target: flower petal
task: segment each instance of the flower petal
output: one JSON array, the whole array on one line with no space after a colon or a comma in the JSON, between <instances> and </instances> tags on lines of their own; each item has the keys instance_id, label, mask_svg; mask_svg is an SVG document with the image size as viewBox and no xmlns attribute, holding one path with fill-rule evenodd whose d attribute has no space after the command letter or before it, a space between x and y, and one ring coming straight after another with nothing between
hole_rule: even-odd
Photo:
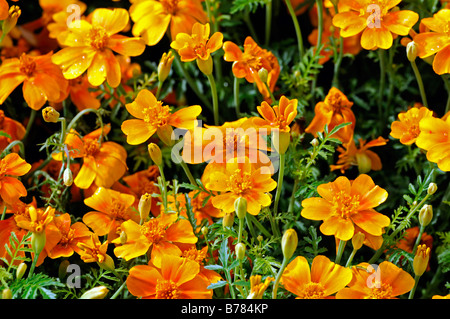
<instances>
[{"instance_id":1,"label":"flower petal","mask_svg":"<svg viewBox=\"0 0 450 319\"><path fill-rule=\"evenodd\" d=\"M121 129L126 136L127 134L127 143L132 145L136 145L141 144L148 140L156 131L157 129L142 120L132 119L131 120L127 120L122 123Z\"/></svg>"}]
</instances>

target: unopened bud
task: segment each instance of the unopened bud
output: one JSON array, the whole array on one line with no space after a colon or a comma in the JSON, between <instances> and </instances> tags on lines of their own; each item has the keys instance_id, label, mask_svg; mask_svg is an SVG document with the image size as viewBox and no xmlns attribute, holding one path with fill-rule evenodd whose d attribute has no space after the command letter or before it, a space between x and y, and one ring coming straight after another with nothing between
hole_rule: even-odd
<instances>
[{"instance_id":1,"label":"unopened bud","mask_svg":"<svg viewBox=\"0 0 450 319\"><path fill-rule=\"evenodd\" d=\"M70 263L67 259L61 262L58 269L58 276L61 281L64 279L67 274L67 268L69 267Z\"/></svg>"},{"instance_id":2,"label":"unopened bud","mask_svg":"<svg viewBox=\"0 0 450 319\"><path fill-rule=\"evenodd\" d=\"M365 153L359 153L359 152L355 154L356 158L359 174L364 174L369 172L372 168L372 161L370 157Z\"/></svg>"},{"instance_id":3,"label":"unopened bud","mask_svg":"<svg viewBox=\"0 0 450 319\"><path fill-rule=\"evenodd\" d=\"M174 56L172 55L172 51L167 52L169 53L163 53L163 54L160 61L158 65L158 81L162 83L166 80L170 72L173 60L174 60Z\"/></svg>"},{"instance_id":4,"label":"unopened bud","mask_svg":"<svg viewBox=\"0 0 450 319\"><path fill-rule=\"evenodd\" d=\"M283 132L275 131L273 135L273 139L272 142L276 151L280 154L285 154L289 146L290 142L290 132Z\"/></svg>"},{"instance_id":5,"label":"unopened bud","mask_svg":"<svg viewBox=\"0 0 450 319\"><path fill-rule=\"evenodd\" d=\"M316 138L315 138L309 143L314 147L320 146L319 145L319 140Z\"/></svg>"},{"instance_id":6,"label":"unopened bud","mask_svg":"<svg viewBox=\"0 0 450 319\"><path fill-rule=\"evenodd\" d=\"M258 235L257 238L258 242L262 242L263 240L263 236L262 235Z\"/></svg>"},{"instance_id":7,"label":"unopened bud","mask_svg":"<svg viewBox=\"0 0 450 319\"><path fill-rule=\"evenodd\" d=\"M227 227L232 227L234 223L234 212L230 212L232 213L225 213L225 215L223 217L222 224L224 228Z\"/></svg>"},{"instance_id":8,"label":"unopened bud","mask_svg":"<svg viewBox=\"0 0 450 319\"><path fill-rule=\"evenodd\" d=\"M282 243L281 243L283 255L286 260L290 259L293 255L296 249L297 249L298 241L298 237L296 231L293 229L287 229L283 235L282 239Z\"/></svg>"},{"instance_id":9,"label":"unopened bud","mask_svg":"<svg viewBox=\"0 0 450 319\"><path fill-rule=\"evenodd\" d=\"M106 296L109 291L105 286L97 286L99 287L95 287L85 292L80 298L81 299L102 299Z\"/></svg>"},{"instance_id":10,"label":"unopened bud","mask_svg":"<svg viewBox=\"0 0 450 319\"><path fill-rule=\"evenodd\" d=\"M427 192L428 195L433 195L437 190L437 184L433 182L431 182L428 187Z\"/></svg>"},{"instance_id":11,"label":"unopened bud","mask_svg":"<svg viewBox=\"0 0 450 319\"><path fill-rule=\"evenodd\" d=\"M208 227L204 226L201 228L201 232L206 238L206 234L207 235L209 230Z\"/></svg>"},{"instance_id":12,"label":"unopened bud","mask_svg":"<svg viewBox=\"0 0 450 319\"><path fill-rule=\"evenodd\" d=\"M424 273L427 268L430 256L430 248L425 245L418 245L416 253L413 262L413 266L414 272L416 276L420 276Z\"/></svg>"},{"instance_id":13,"label":"unopened bud","mask_svg":"<svg viewBox=\"0 0 450 319\"><path fill-rule=\"evenodd\" d=\"M150 143L148 146L148 151L151 158L154 163L159 167L163 166L162 165L162 154L160 149L158 145L154 143Z\"/></svg>"},{"instance_id":14,"label":"unopened bud","mask_svg":"<svg viewBox=\"0 0 450 319\"><path fill-rule=\"evenodd\" d=\"M25 273L27 269L27 264L23 262L19 264L16 270L16 277L19 281L22 278Z\"/></svg>"},{"instance_id":15,"label":"unopened bud","mask_svg":"<svg viewBox=\"0 0 450 319\"><path fill-rule=\"evenodd\" d=\"M245 218L247 211L247 201L245 198L241 197L240 197L236 199L234 203L235 211L236 214L239 219L241 219Z\"/></svg>"},{"instance_id":16,"label":"unopened bud","mask_svg":"<svg viewBox=\"0 0 450 319\"><path fill-rule=\"evenodd\" d=\"M261 80L263 83L267 83L268 79L268 70L264 68L262 68L258 71L258 75Z\"/></svg>"},{"instance_id":17,"label":"unopened bud","mask_svg":"<svg viewBox=\"0 0 450 319\"><path fill-rule=\"evenodd\" d=\"M7 34L16 26L18 19L19 18L21 14L21 10L19 6L15 5L14 5L9 8L9 10L8 17L4 20L3 21L2 30L3 34Z\"/></svg>"},{"instance_id":18,"label":"unopened bud","mask_svg":"<svg viewBox=\"0 0 450 319\"><path fill-rule=\"evenodd\" d=\"M4 290L3 288L2 295L2 299L12 299L13 295L12 297L12 293L11 289L7 288L5 288Z\"/></svg>"},{"instance_id":19,"label":"unopened bud","mask_svg":"<svg viewBox=\"0 0 450 319\"><path fill-rule=\"evenodd\" d=\"M138 210L140 215L140 218L142 222L146 222L145 221L149 215L151 208L152 202L152 198L150 194L146 193L140 197L140 198L138 206Z\"/></svg>"},{"instance_id":20,"label":"unopened bud","mask_svg":"<svg viewBox=\"0 0 450 319\"><path fill-rule=\"evenodd\" d=\"M71 170L68 166L64 171L63 176L63 181L65 186L70 187L73 183L73 175Z\"/></svg>"},{"instance_id":21,"label":"unopened bud","mask_svg":"<svg viewBox=\"0 0 450 319\"><path fill-rule=\"evenodd\" d=\"M417 57L418 53L418 45L413 41L412 41L408 43L406 47L406 51L407 57L410 62L414 62Z\"/></svg>"},{"instance_id":22,"label":"unopened bud","mask_svg":"<svg viewBox=\"0 0 450 319\"><path fill-rule=\"evenodd\" d=\"M213 70L213 61L211 56L209 56L207 60L205 60L198 58L196 59L198 67L202 73L203 73L207 76L211 75Z\"/></svg>"},{"instance_id":23,"label":"unopened bud","mask_svg":"<svg viewBox=\"0 0 450 319\"><path fill-rule=\"evenodd\" d=\"M42 110L42 115L45 122L47 122L56 123L58 120L61 114L52 107L47 107Z\"/></svg>"},{"instance_id":24,"label":"unopened bud","mask_svg":"<svg viewBox=\"0 0 450 319\"><path fill-rule=\"evenodd\" d=\"M433 210L431 205L425 204L421 209L419 212L419 219L420 225L424 227L428 225L431 221L433 217Z\"/></svg>"},{"instance_id":25,"label":"unopened bud","mask_svg":"<svg viewBox=\"0 0 450 319\"><path fill-rule=\"evenodd\" d=\"M104 260L102 261L104 262L97 262L100 267L105 270L110 271L114 271L115 269L114 260L108 255L106 255Z\"/></svg>"},{"instance_id":26,"label":"unopened bud","mask_svg":"<svg viewBox=\"0 0 450 319\"><path fill-rule=\"evenodd\" d=\"M33 232L31 238L31 244L33 252L37 255L39 255L42 251L44 249L46 242L46 236L45 231L41 232Z\"/></svg>"},{"instance_id":27,"label":"unopened bud","mask_svg":"<svg viewBox=\"0 0 450 319\"><path fill-rule=\"evenodd\" d=\"M359 232L355 234L354 235L352 239L352 243L354 251L355 250L359 250L362 246L363 244L365 239L365 235L363 233Z\"/></svg>"},{"instance_id":28,"label":"unopened bud","mask_svg":"<svg viewBox=\"0 0 450 319\"><path fill-rule=\"evenodd\" d=\"M238 243L235 247L236 258L239 260L242 260L245 256L246 251L246 247L245 244L241 243Z\"/></svg>"},{"instance_id":29,"label":"unopened bud","mask_svg":"<svg viewBox=\"0 0 450 319\"><path fill-rule=\"evenodd\" d=\"M125 231L123 231L120 233L119 240L120 238L120 242L122 245L126 244L127 240L128 240L127 235Z\"/></svg>"}]
</instances>

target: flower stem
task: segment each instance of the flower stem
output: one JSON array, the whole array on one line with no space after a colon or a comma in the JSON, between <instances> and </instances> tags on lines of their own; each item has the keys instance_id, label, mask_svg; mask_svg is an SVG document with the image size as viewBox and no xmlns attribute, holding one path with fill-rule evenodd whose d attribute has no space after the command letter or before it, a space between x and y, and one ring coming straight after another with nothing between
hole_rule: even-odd
<instances>
[{"instance_id":1,"label":"flower stem","mask_svg":"<svg viewBox=\"0 0 450 319\"><path fill-rule=\"evenodd\" d=\"M37 113L37 111L33 109L32 108L30 115L29 120L26 127L26 131L24 137L23 136L22 141L25 141L27 138L30 132L36 117Z\"/></svg>"},{"instance_id":2,"label":"flower stem","mask_svg":"<svg viewBox=\"0 0 450 319\"><path fill-rule=\"evenodd\" d=\"M353 249L345 265L346 268L350 266L353 259L357 251L358 250Z\"/></svg>"},{"instance_id":3,"label":"flower stem","mask_svg":"<svg viewBox=\"0 0 450 319\"><path fill-rule=\"evenodd\" d=\"M423 83L421 75L418 69L417 65L415 61L411 61L411 65L413 69L416 79L418 83L420 93L422 100L423 105L428 108L428 105Z\"/></svg>"},{"instance_id":4,"label":"flower stem","mask_svg":"<svg viewBox=\"0 0 450 319\"><path fill-rule=\"evenodd\" d=\"M233 85L234 91L233 89L234 95L234 99L236 114L239 119L241 113L240 110L239 92L239 85L240 79L236 77L234 77L234 87Z\"/></svg>"},{"instance_id":5,"label":"flower stem","mask_svg":"<svg viewBox=\"0 0 450 319\"><path fill-rule=\"evenodd\" d=\"M385 51L381 49L378 50L379 55L380 73L379 91L378 96L378 108L380 124L381 129L383 124L384 126L384 119L383 104L382 106L385 87L386 67L386 60Z\"/></svg>"},{"instance_id":6,"label":"flower stem","mask_svg":"<svg viewBox=\"0 0 450 319\"><path fill-rule=\"evenodd\" d=\"M295 194L297 190L299 183L299 179L297 178L296 177L294 183L293 187L292 192L290 199L290 201L288 209L288 213L292 214L294 209L295 203Z\"/></svg>"},{"instance_id":7,"label":"flower stem","mask_svg":"<svg viewBox=\"0 0 450 319\"><path fill-rule=\"evenodd\" d=\"M417 248L421 241L422 236L424 232L425 227L422 225L421 224L418 236L416 239L413 249L412 254L415 255L417 250Z\"/></svg>"},{"instance_id":8,"label":"flower stem","mask_svg":"<svg viewBox=\"0 0 450 319\"><path fill-rule=\"evenodd\" d=\"M265 26L265 46L268 46L270 41L271 30L272 12L272 0L268 0L266 4Z\"/></svg>"},{"instance_id":9,"label":"flower stem","mask_svg":"<svg viewBox=\"0 0 450 319\"><path fill-rule=\"evenodd\" d=\"M279 284L280 281L283 273L287 265L289 260L283 257L282 265L281 266L276 277L273 287L272 295L272 299L277 299L277 292Z\"/></svg>"},{"instance_id":10,"label":"flower stem","mask_svg":"<svg viewBox=\"0 0 450 319\"><path fill-rule=\"evenodd\" d=\"M279 201L281 193L281 189L282 189L284 175L285 163L285 154L280 154L280 166L278 174L277 189L275 197L274 206L274 213L275 217L277 216L278 212Z\"/></svg>"},{"instance_id":11,"label":"flower stem","mask_svg":"<svg viewBox=\"0 0 450 319\"><path fill-rule=\"evenodd\" d=\"M339 264L341 260L342 255L346 244L346 241L342 240L339 240L339 242L337 254L335 261L335 264Z\"/></svg>"},{"instance_id":12,"label":"flower stem","mask_svg":"<svg viewBox=\"0 0 450 319\"><path fill-rule=\"evenodd\" d=\"M122 283L121 285L110 299L116 299L118 295L122 292L123 289L126 285L126 281L123 281L122 279Z\"/></svg>"},{"instance_id":13,"label":"flower stem","mask_svg":"<svg viewBox=\"0 0 450 319\"><path fill-rule=\"evenodd\" d=\"M211 74L207 75L210 85L212 93L213 104L214 122L217 127L219 124L219 117L218 102L218 98L216 84L214 78L215 77Z\"/></svg>"},{"instance_id":14,"label":"flower stem","mask_svg":"<svg viewBox=\"0 0 450 319\"><path fill-rule=\"evenodd\" d=\"M418 285L419 280L421 276L415 275L414 281L415 280L414 286L410 292L408 298L409 299L413 299L416 289Z\"/></svg>"},{"instance_id":15,"label":"flower stem","mask_svg":"<svg viewBox=\"0 0 450 319\"><path fill-rule=\"evenodd\" d=\"M300 27L298 21L297 17L293 8L290 0L285 0L288 10L293 22L296 34L298 44L298 48L300 59L304 54L304 50L302 36Z\"/></svg>"}]
</instances>

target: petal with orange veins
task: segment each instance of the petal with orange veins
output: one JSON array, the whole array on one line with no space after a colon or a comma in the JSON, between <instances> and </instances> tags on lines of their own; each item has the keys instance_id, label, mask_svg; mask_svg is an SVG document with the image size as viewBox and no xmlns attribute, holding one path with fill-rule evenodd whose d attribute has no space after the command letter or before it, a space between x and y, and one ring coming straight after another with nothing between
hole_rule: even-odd
<instances>
[{"instance_id":1,"label":"petal with orange veins","mask_svg":"<svg viewBox=\"0 0 450 319\"><path fill-rule=\"evenodd\" d=\"M379 265L381 274L382 282L391 286L392 288L392 296L397 296L402 295L410 291L414 286L415 282L413 278L409 273L398 267L392 263L387 261L384 261Z\"/></svg>"},{"instance_id":2,"label":"petal with orange veins","mask_svg":"<svg viewBox=\"0 0 450 319\"><path fill-rule=\"evenodd\" d=\"M416 145L420 148L427 150L431 149L431 148L437 144L449 142L450 124L438 118L431 117L422 119L419 123L420 133L416 141Z\"/></svg>"},{"instance_id":3,"label":"petal with orange veins","mask_svg":"<svg viewBox=\"0 0 450 319\"><path fill-rule=\"evenodd\" d=\"M122 55L127 56L139 56L144 52L145 48L145 43L143 39L138 37L129 37L121 35L114 35L109 38L108 43L108 47L112 50Z\"/></svg>"},{"instance_id":4,"label":"petal with orange veins","mask_svg":"<svg viewBox=\"0 0 450 319\"><path fill-rule=\"evenodd\" d=\"M328 296L333 294L345 287L352 279L352 271L348 268L343 267L332 262L325 256L320 255L315 257L311 265L311 278L312 282L316 282L321 283L324 287L324 294Z\"/></svg>"},{"instance_id":5,"label":"petal with orange veins","mask_svg":"<svg viewBox=\"0 0 450 319\"><path fill-rule=\"evenodd\" d=\"M362 34L361 39L361 45L364 49L369 50L374 50L378 48L383 49L389 49L392 45L393 41L393 37L391 32L382 24L380 28L375 27L371 28L366 28Z\"/></svg>"},{"instance_id":6,"label":"petal with orange veins","mask_svg":"<svg viewBox=\"0 0 450 319\"><path fill-rule=\"evenodd\" d=\"M92 212L85 213L83 216L83 223L90 227L94 232L96 234L99 236L103 236L109 233L111 224L113 220L109 214L96 211L90 211Z\"/></svg>"},{"instance_id":7,"label":"petal with orange veins","mask_svg":"<svg viewBox=\"0 0 450 319\"><path fill-rule=\"evenodd\" d=\"M267 121L270 122L275 122L276 120L276 115L273 109L267 102L263 101L260 106L257 107L257 110L260 115Z\"/></svg>"},{"instance_id":8,"label":"petal with orange veins","mask_svg":"<svg viewBox=\"0 0 450 319\"><path fill-rule=\"evenodd\" d=\"M343 192L347 194L350 194L351 190L352 187L350 182L347 177L343 176L339 176L335 181L319 185L317 189L318 194L328 201L332 202L336 194L342 191Z\"/></svg>"},{"instance_id":9,"label":"petal with orange veins","mask_svg":"<svg viewBox=\"0 0 450 319\"><path fill-rule=\"evenodd\" d=\"M109 188L125 174L127 170L127 167L124 159L120 156L115 156L112 152L108 151L108 145L115 142L105 142L102 144L102 148L95 157L96 165L96 173L95 184L98 186L103 186Z\"/></svg>"},{"instance_id":10,"label":"petal with orange veins","mask_svg":"<svg viewBox=\"0 0 450 319\"><path fill-rule=\"evenodd\" d=\"M362 229L368 233L375 236L381 236L383 232L382 231L383 228L389 226L390 222L390 218L386 216L373 210L364 210L352 215L351 218L354 223Z\"/></svg>"},{"instance_id":11,"label":"petal with orange veins","mask_svg":"<svg viewBox=\"0 0 450 319\"><path fill-rule=\"evenodd\" d=\"M157 100L153 93L146 89L140 90L135 100L131 103L125 105L126 108L129 113L133 116L139 119L144 119L146 115L146 113L144 113L144 109L148 106L154 106L157 102Z\"/></svg>"},{"instance_id":12,"label":"petal with orange veins","mask_svg":"<svg viewBox=\"0 0 450 319\"><path fill-rule=\"evenodd\" d=\"M317 134L317 132L322 132L325 126L325 125L330 123L333 115L333 110L329 107L323 102L318 102L315 107L314 113L315 111L315 113L314 117L311 122L305 130L305 132L313 134L315 137Z\"/></svg>"},{"instance_id":13,"label":"petal with orange veins","mask_svg":"<svg viewBox=\"0 0 450 319\"><path fill-rule=\"evenodd\" d=\"M97 52L89 47L66 47L52 55L52 62L60 66L64 76L67 79L74 79L80 76L88 69L92 62Z\"/></svg>"},{"instance_id":14,"label":"petal with orange veins","mask_svg":"<svg viewBox=\"0 0 450 319\"><path fill-rule=\"evenodd\" d=\"M439 168L443 171L450 171L450 142L445 142L447 143L441 143L434 146L429 149L426 155L427 159L431 162L437 163Z\"/></svg>"},{"instance_id":15,"label":"petal with orange veins","mask_svg":"<svg viewBox=\"0 0 450 319\"><path fill-rule=\"evenodd\" d=\"M158 242L153 243L151 251L150 259L152 260L152 264L157 267L160 268L165 255L170 255L181 256L182 252L180 248L176 245L168 241L163 240Z\"/></svg>"},{"instance_id":16,"label":"petal with orange veins","mask_svg":"<svg viewBox=\"0 0 450 319\"><path fill-rule=\"evenodd\" d=\"M166 229L166 234L165 238L171 242L180 243L195 244L198 240L193 231L193 229L189 221L185 219L181 219L174 223Z\"/></svg>"},{"instance_id":17,"label":"petal with orange veins","mask_svg":"<svg viewBox=\"0 0 450 319\"><path fill-rule=\"evenodd\" d=\"M339 13L333 17L332 22L334 26L340 28L340 33L342 37L350 37L358 34L362 32L367 26L367 22L364 17L360 17L358 12L352 11L343 12Z\"/></svg>"},{"instance_id":18,"label":"petal with orange veins","mask_svg":"<svg viewBox=\"0 0 450 319\"><path fill-rule=\"evenodd\" d=\"M25 196L27 195L27 191L22 182L15 178L6 176L1 179L0 184L0 195L3 200L4 201L9 204L14 204L20 197Z\"/></svg>"},{"instance_id":19,"label":"petal with orange veins","mask_svg":"<svg viewBox=\"0 0 450 319\"><path fill-rule=\"evenodd\" d=\"M445 47L448 43L449 39L445 34L432 32L426 32L417 34L414 38L414 42L418 45L418 56L421 58L425 58L432 55L437 53Z\"/></svg>"},{"instance_id":20,"label":"petal with orange veins","mask_svg":"<svg viewBox=\"0 0 450 319\"><path fill-rule=\"evenodd\" d=\"M127 137L127 143L131 145L136 145L141 144L148 140L156 131L157 129L144 121L143 120L131 119L132 120L127 120L122 123L121 128L123 132Z\"/></svg>"},{"instance_id":21,"label":"petal with orange veins","mask_svg":"<svg viewBox=\"0 0 450 319\"><path fill-rule=\"evenodd\" d=\"M21 176L26 174L31 169L31 165L28 163L23 159L16 153L11 153L7 155L1 160L2 164L3 162L7 168L5 172L6 175Z\"/></svg>"},{"instance_id":22,"label":"petal with orange veins","mask_svg":"<svg viewBox=\"0 0 450 319\"><path fill-rule=\"evenodd\" d=\"M46 103L47 99L45 94L39 86L33 85L33 83L27 80L25 80L22 87L24 100L30 108L34 110L38 110L42 108L45 103Z\"/></svg>"},{"instance_id":23,"label":"petal with orange veins","mask_svg":"<svg viewBox=\"0 0 450 319\"><path fill-rule=\"evenodd\" d=\"M85 205L86 205L97 211L103 212L104 213L108 213L110 206L111 208L112 201L111 192L107 189L103 187L99 187L92 196L89 197L84 200Z\"/></svg>"},{"instance_id":24,"label":"petal with orange veins","mask_svg":"<svg viewBox=\"0 0 450 319\"><path fill-rule=\"evenodd\" d=\"M450 73L450 36L447 43L438 53L437 53L434 59L433 64L433 70L434 70L436 74L441 75Z\"/></svg>"},{"instance_id":25,"label":"petal with orange veins","mask_svg":"<svg viewBox=\"0 0 450 319\"><path fill-rule=\"evenodd\" d=\"M351 239L354 234L354 225L350 219L346 219L336 216L332 216L324 221L320 226L320 231L325 235L334 235L338 239L346 241Z\"/></svg>"},{"instance_id":26,"label":"petal with orange veins","mask_svg":"<svg viewBox=\"0 0 450 319\"><path fill-rule=\"evenodd\" d=\"M130 15L135 23L132 29L132 34L135 36L142 36L146 44L150 46L156 45L163 37L168 28L171 19L171 15L166 13L162 3L155 1L141 1L133 4L130 8Z\"/></svg>"},{"instance_id":27,"label":"petal with orange veins","mask_svg":"<svg viewBox=\"0 0 450 319\"><path fill-rule=\"evenodd\" d=\"M194 106L185 107L177 111L171 115L168 124L175 127L185 129L191 130L195 128L197 124L197 118L200 114L202 110L201 106L197 105L192 105Z\"/></svg>"},{"instance_id":28,"label":"petal with orange veins","mask_svg":"<svg viewBox=\"0 0 450 319\"><path fill-rule=\"evenodd\" d=\"M3 104L4 102L8 97L26 78L26 76L21 73L12 73L8 74L4 74L0 76L0 104Z\"/></svg>"},{"instance_id":29,"label":"petal with orange veins","mask_svg":"<svg viewBox=\"0 0 450 319\"><path fill-rule=\"evenodd\" d=\"M258 215L262 208L262 207L266 207L270 205L271 203L271 197L268 195L264 193L257 191L248 191L244 196L247 200L247 212L250 214L255 216Z\"/></svg>"},{"instance_id":30,"label":"petal with orange veins","mask_svg":"<svg viewBox=\"0 0 450 319\"><path fill-rule=\"evenodd\" d=\"M161 268L161 273L164 278L169 280L180 285L189 281L193 279L200 271L200 267L198 263L194 261L174 255L165 254L162 261Z\"/></svg>"},{"instance_id":31,"label":"petal with orange veins","mask_svg":"<svg viewBox=\"0 0 450 319\"><path fill-rule=\"evenodd\" d=\"M94 160L89 158L85 158L80 170L74 180L75 185L82 189L86 189L90 187L95 179L96 175L96 171L95 162Z\"/></svg>"},{"instance_id":32,"label":"petal with orange veins","mask_svg":"<svg viewBox=\"0 0 450 319\"><path fill-rule=\"evenodd\" d=\"M302 286L311 282L311 276L310 267L308 262L304 256L298 256L288 264L283 273L281 281L286 290L298 295L302 292L301 288Z\"/></svg>"},{"instance_id":33,"label":"petal with orange veins","mask_svg":"<svg viewBox=\"0 0 450 319\"><path fill-rule=\"evenodd\" d=\"M210 52L214 52L220 49L223 45L223 34L219 32L215 32L208 41L207 44L207 48Z\"/></svg>"},{"instance_id":34,"label":"petal with orange veins","mask_svg":"<svg viewBox=\"0 0 450 319\"><path fill-rule=\"evenodd\" d=\"M226 194L222 194L214 196L211 200L213 206L219 209L221 209L226 213L232 212L235 210L234 205L235 200L239 197L238 196L234 194L230 193L224 193Z\"/></svg>"},{"instance_id":35,"label":"petal with orange veins","mask_svg":"<svg viewBox=\"0 0 450 319\"><path fill-rule=\"evenodd\" d=\"M156 268L150 266L144 265L138 265L131 268L128 276L126 281L127 287L131 294L135 296L146 297L154 297L156 294L156 288L157 282L164 279Z\"/></svg>"},{"instance_id":36,"label":"petal with orange veins","mask_svg":"<svg viewBox=\"0 0 450 319\"><path fill-rule=\"evenodd\" d=\"M332 213L332 204L328 201L322 198L316 197L308 198L303 200L301 204L303 208L301 212L302 217L313 220L324 220L330 217Z\"/></svg>"},{"instance_id":37,"label":"petal with orange veins","mask_svg":"<svg viewBox=\"0 0 450 319\"><path fill-rule=\"evenodd\" d=\"M223 49L225 52L224 56L224 60L228 62L232 62L240 60L243 54L240 48L234 43L230 41L227 41L223 43Z\"/></svg>"},{"instance_id":38,"label":"petal with orange veins","mask_svg":"<svg viewBox=\"0 0 450 319\"><path fill-rule=\"evenodd\" d=\"M211 299L213 294L213 290L206 288L209 286L209 282L200 276L196 276L191 280L183 284L179 285L178 289L180 293L179 299ZM205 270L201 272L203 273L205 271Z\"/></svg>"},{"instance_id":39,"label":"petal with orange veins","mask_svg":"<svg viewBox=\"0 0 450 319\"><path fill-rule=\"evenodd\" d=\"M400 10L402 11L391 12L383 17L383 24L387 29L393 33L404 36L408 35L411 28L415 25L419 18L418 14L412 11L408 10Z\"/></svg>"},{"instance_id":40,"label":"petal with orange veins","mask_svg":"<svg viewBox=\"0 0 450 319\"><path fill-rule=\"evenodd\" d=\"M354 196L359 196L359 203L360 201L359 209L364 210L378 206L382 203L387 199L388 195L387 191L381 188L375 184L370 176L366 174L361 174L353 181L351 195Z\"/></svg>"},{"instance_id":41,"label":"petal with orange veins","mask_svg":"<svg viewBox=\"0 0 450 319\"><path fill-rule=\"evenodd\" d=\"M96 27L99 26L103 27L108 34L108 35L112 35L117 33L123 30L127 26L129 19L129 15L127 10L123 8L105 9L107 8L99 8L94 10L90 16L92 25Z\"/></svg>"}]
</instances>

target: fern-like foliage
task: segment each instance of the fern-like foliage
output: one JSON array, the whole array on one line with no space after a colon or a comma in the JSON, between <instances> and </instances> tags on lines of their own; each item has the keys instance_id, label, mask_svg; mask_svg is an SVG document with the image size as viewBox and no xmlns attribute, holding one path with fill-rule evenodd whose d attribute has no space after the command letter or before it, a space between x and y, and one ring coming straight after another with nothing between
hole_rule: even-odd
<instances>
[{"instance_id":1,"label":"fern-like foliage","mask_svg":"<svg viewBox=\"0 0 450 319\"><path fill-rule=\"evenodd\" d=\"M32 250L27 243L31 237L32 233L30 232L24 236L19 240L15 232L11 232L9 239L9 245L5 244L4 246L9 258L1 257L0 258L8 267L8 272L11 268L13 269L17 268L16 261L26 262L31 260L30 258L26 257L26 253L31 253Z\"/></svg>"},{"instance_id":2,"label":"fern-like foliage","mask_svg":"<svg viewBox=\"0 0 450 319\"><path fill-rule=\"evenodd\" d=\"M259 6L264 6L269 1L265 0L234 0L230 12L232 14L247 10L253 13L256 11Z\"/></svg>"},{"instance_id":3,"label":"fern-like foliage","mask_svg":"<svg viewBox=\"0 0 450 319\"><path fill-rule=\"evenodd\" d=\"M59 280L42 273L34 274L30 277L15 281L10 284L10 288L13 293L13 299L56 299L57 296L55 292L52 291L52 287L53 288L65 286Z\"/></svg>"}]
</instances>

